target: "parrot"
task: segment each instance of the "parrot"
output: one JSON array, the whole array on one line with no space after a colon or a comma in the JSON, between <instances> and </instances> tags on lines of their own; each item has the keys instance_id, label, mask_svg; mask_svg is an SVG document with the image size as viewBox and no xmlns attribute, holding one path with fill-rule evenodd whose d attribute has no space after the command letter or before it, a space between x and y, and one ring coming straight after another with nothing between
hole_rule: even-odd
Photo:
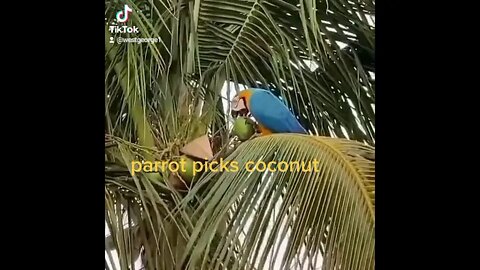
<instances>
[{"instance_id":1,"label":"parrot","mask_svg":"<svg viewBox=\"0 0 480 270\"><path fill-rule=\"evenodd\" d=\"M270 91L257 88L251 88L239 92L232 100L231 104L232 116L235 116L239 114L251 114L257 122L261 135L263 136L275 133L294 133L307 134L306 130L299 122L295 116L282 101L278 98Z\"/></svg>"}]
</instances>

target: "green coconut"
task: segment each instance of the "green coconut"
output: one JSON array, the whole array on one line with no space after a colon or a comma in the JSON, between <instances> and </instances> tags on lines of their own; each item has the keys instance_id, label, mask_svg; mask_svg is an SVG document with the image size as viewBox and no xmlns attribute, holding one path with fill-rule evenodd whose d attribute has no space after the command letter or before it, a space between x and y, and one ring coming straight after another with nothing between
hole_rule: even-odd
<instances>
[{"instance_id":1,"label":"green coconut","mask_svg":"<svg viewBox=\"0 0 480 270\"><path fill-rule=\"evenodd\" d=\"M240 117L235 120L233 128L233 134L237 136L241 142L248 140L255 132L255 128L254 126L249 119L244 117Z\"/></svg>"},{"instance_id":2,"label":"green coconut","mask_svg":"<svg viewBox=\"0 0 480 270\"><path fill-rule=\"evenodd\" d=\"M191 181L194 177L193 170L194 172L194 161L190 158L185 155L183 155L180 157L178 173L184 180ZM181 165L181 164L184 164L183 169ZM181 170L184 169L184 171Z\"/></svg>"}]
</instances>

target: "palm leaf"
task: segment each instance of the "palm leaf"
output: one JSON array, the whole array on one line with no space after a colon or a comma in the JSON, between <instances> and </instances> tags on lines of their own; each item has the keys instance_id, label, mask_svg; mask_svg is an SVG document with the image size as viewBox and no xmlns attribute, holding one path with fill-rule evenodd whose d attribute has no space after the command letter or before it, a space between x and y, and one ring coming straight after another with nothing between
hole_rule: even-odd
<instances>
[{"instance_id":1,"label":"palm leaf","mask_svg":"<svg viewBox=\"0 0 480 270\"><path fill-rule=\"evenodd\" d=\"M360 47L364 54L373 53L374 29L366 16L371 16L373 4L368 1L358 4L340 1L329 2L311 1L283 1L279 0L253 1L228 1L206 0L200 1L198 29L198 52L199 64L194 71L201 73L213 68L226 71L228 76L235 84L272 89L285 99L308 128L315 134L340 136L374 143L374 113L372 108L375 85L364 65L369 65L369 71L373 71L371 64L359 60L357 54ZM338 42L351 45L352 50L341 50ZM311 65L317 65L317 69L310 69Z\"/></svg>"},{"instance_id":2,"label":"palm leaf","mask_svg":"<svg viewBox=\"0 0 480 270\"><path fill-rule=\"evenodd\" d=\"M187 250L183 259L192 270L201 265L201 269L263 269L301 267L298 269L316 269L321 266L325 269L374 269L374 162L364 157L373 154L374 149L364 144L348 140L298 135L285 135L281 134L258 138L242 144L227 160L237 160L240 168L244 168L246 162L261 160L265 161L306 162L318 161L317 171L312 167L312 172L293 171L266 173L241 169L237 172L210 173L205 176L184 199L184 204L188 206L195 197L200 198L193 219L198 220L187 245ZM220 225L225 222L228 218L225 231L218 232ZM219 243L214 242L215 237L221 239ZM229 265L232 257L236 262Z\"/></svg>"}]
</instances>

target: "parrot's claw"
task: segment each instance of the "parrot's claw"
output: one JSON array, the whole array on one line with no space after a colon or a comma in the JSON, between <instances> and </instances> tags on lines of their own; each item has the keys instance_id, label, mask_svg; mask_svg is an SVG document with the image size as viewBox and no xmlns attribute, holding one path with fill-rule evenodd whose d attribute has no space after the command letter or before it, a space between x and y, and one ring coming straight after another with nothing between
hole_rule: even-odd
<instances>
[{"instance_id":1,"label":"parrot's claw","mask_svg":"<svg viewBox=\"0 0 480 270\"><path fill-rule=\"evenodd\" d=\"M260 133L254 133L250 138L250 140L252 140L258 137L261 137L263 135Z\"/></svg>"}]
</instances>

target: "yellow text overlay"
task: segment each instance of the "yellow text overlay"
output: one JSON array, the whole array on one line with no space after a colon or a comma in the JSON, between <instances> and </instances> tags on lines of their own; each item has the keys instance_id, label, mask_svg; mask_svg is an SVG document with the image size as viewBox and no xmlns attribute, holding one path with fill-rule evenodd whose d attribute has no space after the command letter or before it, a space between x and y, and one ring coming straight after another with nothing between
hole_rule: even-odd
<instances>
[{"instance_id":1,"label":"yellow text overlay","mask_svg":"<svg viewBox=\"0 0 480 270\"><path fill-rule=\"evenodd\" d=\"M193 161L193 166L188 166L186 160L174 161L157 161L153 162L149 161L132 161L131 165L132 167L132 174L140 172L163 172L167 171L174 172L192 170L193 175L204 171L221 172L238 172L240 168L238 161L232 160L225 161L222 157L219 161L206 161L202 162L198 161ZM312 161L292 161L288 162L284 161L271 161L267 162L261 161L249 161L244 164L245 171L252 172L254 171L263 172L267 171L272 172L288 172L286 171L295 172L319 172L319 162L315 159Z\"/></svg>"}]
</instances>

